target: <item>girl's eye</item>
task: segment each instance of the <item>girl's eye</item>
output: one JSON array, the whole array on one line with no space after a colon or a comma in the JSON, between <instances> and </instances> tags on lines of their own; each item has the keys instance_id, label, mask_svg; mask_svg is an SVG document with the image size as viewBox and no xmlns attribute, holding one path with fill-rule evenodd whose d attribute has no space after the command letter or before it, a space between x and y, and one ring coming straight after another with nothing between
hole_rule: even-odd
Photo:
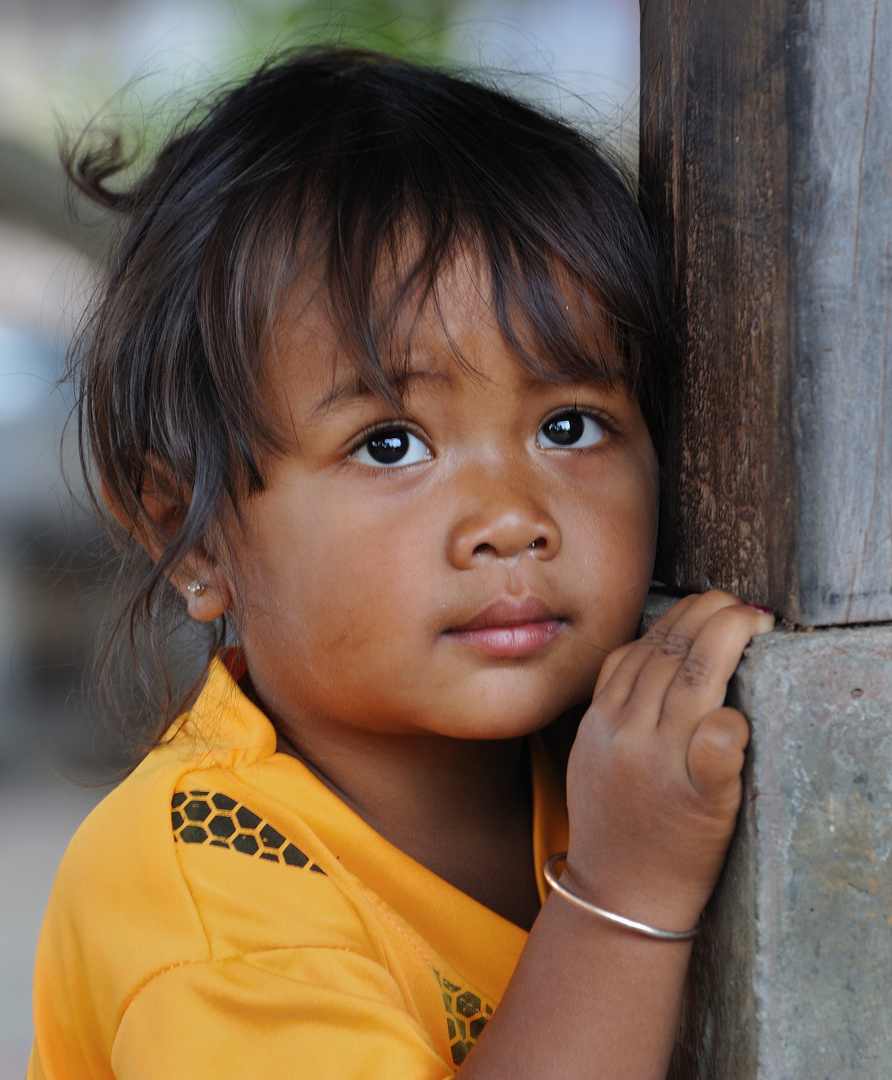
<instances>
[{"instance_id":1,"label":"girl's eye","mask_svg":"<svg viewBox=\"0 0 892 1080\"><path fill-rule=\"evenodd\" d=\"M562 448L583 449L597 444L605 436L605 429L589 414L570 409L549 418L543 423L537 434L537 445L543 449Z\"/></svg>"},{"instance_id":2,"label":"girl's eye","mask_svg":"<svg viewBox=\"0 0 892 1080\"><path fill-rule=\"evenodd\" d=\"M413 434L401 428L389 428L376 431L365 439L352 453L351 457L360 464L381 468L412 465L428 459L431 455L430 450L422 440Z\"/></svg>"}]
</instances>

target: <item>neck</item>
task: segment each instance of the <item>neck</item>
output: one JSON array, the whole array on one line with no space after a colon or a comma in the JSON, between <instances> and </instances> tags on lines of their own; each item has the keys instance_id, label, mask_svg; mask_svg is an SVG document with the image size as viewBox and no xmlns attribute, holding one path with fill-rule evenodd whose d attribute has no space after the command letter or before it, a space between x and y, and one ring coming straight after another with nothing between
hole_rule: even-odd
<instances>
[{"instance_id":1,"label":"neck","mask_svg":"<svg viewBox=\"0 0 892 1080\"><path fill-rule=\"evenodd\" d=\"M469 741L431 735L384 736L353 732L350 739L334 744L279 736L279 750L298 757L336 794L383 837L443 879L519 925L528 928L539 908L532 863L532 791L527 740Z\"/></svg>"},{"instance_id":2,"label":"neck","mask_svg":"<svg viewBox=\"0 0 892 1080\"><path fill-rule=\"evenodd\" d=\"M377 831L404 850L417 845L429 831L436 834L441 844L444 806L448 804L454 824L485 828L487 822L516 814L518 805L527 806L531 800L530 781L525 738L500 741L469 741L429 735L407 736L365 736L361 733L337 744L287 737L280 733L278 749L299 758L335 793Z\"/></svg>"}]
</instances>

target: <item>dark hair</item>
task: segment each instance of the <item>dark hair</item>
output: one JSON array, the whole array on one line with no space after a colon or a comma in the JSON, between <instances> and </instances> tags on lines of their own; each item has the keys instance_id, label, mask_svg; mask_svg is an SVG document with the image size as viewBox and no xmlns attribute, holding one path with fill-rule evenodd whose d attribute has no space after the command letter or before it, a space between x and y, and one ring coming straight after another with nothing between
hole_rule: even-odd
<instances>
[{"instance_id":1,"label":"dark hair","mask_svg":"<svg viewBox=\"0 0 892 1080\"><path fill-rule=\"evenodd\" d=\"M265 463L285 446L265 396L264 365L284 300L310 267L321 280L325 303L338 315L342 347L371 389L387 398L399 397L392 376L397 322L409 304L417 311L434 295L438 274L458 251L472 252L489 281L494 309L506 341L521 363L556 381L583 378L622 382L636 394L658 446L665 343L664 318L654 245L629 186L594 140L484 84L372 53L315 49L271 62L190 120L163 148L148 171L125 191L107 184L128 165L118 140L98 150L83 142L67 157L68 174L79 187L127 221L96 305L73 354L82 450L109 502L143 535L155 527L143 504L146 477L166 479L183 512L172 537L155 533L162 556L143 571L124 618L136 665L156 694L160 715L147 742L157 741L177 706L171 686L144 665L138 642L143 627L153 648L160 645L168 575L193 548L212 539L224 503L236 509L264 486Z\"/></svg>"}]
</instances>

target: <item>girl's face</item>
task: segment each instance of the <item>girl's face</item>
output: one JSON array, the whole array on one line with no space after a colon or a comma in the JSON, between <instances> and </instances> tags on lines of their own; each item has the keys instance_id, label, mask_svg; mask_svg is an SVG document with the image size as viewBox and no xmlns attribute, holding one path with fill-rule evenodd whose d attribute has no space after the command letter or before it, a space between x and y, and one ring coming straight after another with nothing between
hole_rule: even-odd
<instances>
[{"instance_id":1,"label":"girl's face","mask_svg":"<svg viewBox=\"0 0 892 1080\"><path fill-rule=\"evenodd\" d=\"M399 413L359 386L355 372L338 354L327 319L311 305L301 310L277 341L275 408L294 434L294 450L270 465L267 490L247 503L244 526L230 528L229 570L218 570L222 602L232 602L254 690L284 736L301 745L311 731L340 740L377 734L435 734L466 739L500 739L530 733L591 695L604 656L634 634L651 575L656 526L657 462L644 419L634 397L596 383L547 384L520 367L507 348L474 273L455 270L439 290L440 314L426 313L417 329ZM454 346L468 364L456 363Z\"/></svg>"}]
</instances>

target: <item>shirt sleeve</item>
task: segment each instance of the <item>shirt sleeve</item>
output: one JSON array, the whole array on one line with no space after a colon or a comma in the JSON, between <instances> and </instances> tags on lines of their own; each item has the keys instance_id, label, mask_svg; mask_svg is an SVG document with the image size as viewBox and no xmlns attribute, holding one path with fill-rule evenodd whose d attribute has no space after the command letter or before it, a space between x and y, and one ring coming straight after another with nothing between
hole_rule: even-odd
<instances>
[{"instance_id":1,"label":"shirt sleeve","mask_svg":"<svg viewBox=\"0 0 892 1080\"><path fill-rule=\"evenodd\" d=\"M349 951L302 948L278 950L181 965L157 975L135 995L122 1017L113 1046L111 1064L116 1080L168 1080L172 1076L190 1080L228 1076L246 1080L303 1079L323 1080L443 1080L454 1075L454 1068L442 1061L423 1030L407 1012L397 985L382 965Z\"/></svg>"}]
</instances>

